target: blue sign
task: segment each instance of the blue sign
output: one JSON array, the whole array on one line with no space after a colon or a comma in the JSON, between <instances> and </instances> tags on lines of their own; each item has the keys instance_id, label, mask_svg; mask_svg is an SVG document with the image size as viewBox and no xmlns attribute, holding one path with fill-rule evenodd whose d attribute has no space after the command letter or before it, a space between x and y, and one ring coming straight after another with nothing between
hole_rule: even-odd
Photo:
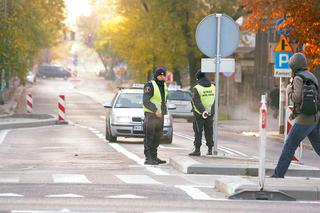
<instances>
[{"instance_id":1,"label":"blue sign","mask_svg":"<svg viewBox=\"0 0 320 213\"><path fill-rule=\"evenodd\" d=\"M279 35L284 36L288 36L290 34L291 28L292 27L286 26L284 25L287 24L287 20L286 18L282 18L284 19L279 19L281 20L277 21L276 26L276 31L277 31Z\"/></svg>"},{"instance_id":2,"label":"blue sign","mask_svg":"<svg viewBox=\"0 0 320 213\"><path fill-rule=\"evenodd\" d=\"M290 57L294 54L291 52L275 52L275 69L290 69L289 64L288 64Z\"/></svg>"},{"instance_id":3,"label":"blue sign","mask_svg":"<svg viewBox=\"0 0 320 213\"><path fill-rule=\"evenodd\" d=\"M294 54L291 52L275 52L275 56L274 73L274 77L291 77L291 73L292 73L291 69L289 66L289 61L290 57Z\"/></svg>"}]
</instances>

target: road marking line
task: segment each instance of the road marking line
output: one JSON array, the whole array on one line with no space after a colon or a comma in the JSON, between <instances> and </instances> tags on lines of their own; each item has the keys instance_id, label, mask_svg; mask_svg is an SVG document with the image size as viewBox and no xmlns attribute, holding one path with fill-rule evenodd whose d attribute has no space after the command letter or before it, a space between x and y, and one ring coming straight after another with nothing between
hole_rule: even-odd
<instances>
[{"instance_id":1,"label":"road marking line","mask_svg":"<svg viewBox=\"0 0 320 213\"><path fill-rule=\"evenodd\" d=\"M4 131L0 131L0 144L2 144L3 143L5 138L9 132L11 130L2 130Z\"/></svg>"},{"instance_id":2,"label":"road marking line","mask_svg":"<svg viewBox=\"0 0 320 213\"><path fill-rule=\"evenodd\" d=\"M50 197L54 198L59 197L64 197L73 198L71 197L76 198L81 198L79 197L83 198L84 196L76 194L72 194L70 193L68 194L61 194L47 195L44 197Z\"/></svg>"},{"instance_id":3,"label":"road marking line","mask_svg":"<svg viewBox=\"0 0 320 213\"><path fill-rule=\"evenodd\" d=\"M224 146L219 145L218 149L232 155L238 155L236 154L247 157L249 156L245 154L236 150L229 148L228 148ZM185 138L193 141L194 139L194 137L189 136L181 134L182 133L174 133L174 135L178 135L177 136ZM202 140L202 142L205 142L205 140Z\"/></svg>"},{"instance_id":4,"label":"road marking line","mask_svg":"<svg viewBox=\"0 0 320 213\"><path fill-rule=\"evenodd\" d=\"M171 175L159 168L156 168L152 166L148 166L144 165L144 159L142 159L133 153L127 150L120 145L115 143L108 143L109 145L117 151L123 154L128 158L131 159L140 165L144 166L145 168L151 172L156 175ZM105 135L103 134L95 134L98 138L104 140L102 141L107 142L109 141L105 140ZM91 131L95 131L96 129L89 127L85 127Z\"/></svg>"},{"instance_id":5,"label":"road marking line","mask_svg":"<svg viewBox=\"0 0 320 213\"><path fill-rule=\"evenodd\" d=\"M220 145L221 148L232 151L233 152L245 157L248 157L248 155L241 152L227 147Z\"/></svg>"},{"instance_id":6,"label":"road marking line","mask_svg":"<svg viewBox=\"0 0 320 213\"><path fill-rule=\"evenodd\" d=\"M144 164L144 160L140 158L136 155L128 151L120 145L118 144L113 143L109 143L109 145L115 149L117 151L123 154L128 157L128 158L133 160L138 163L138 164L143 166L148 170L153 173L157 175L170 175L162 170L163 169L153 167L151 166L145 166Z\"/></svg>"},{"instance_id":7,"label":"road marking line","mask_svg":"<svg viewBox=\"0 0 320 213\"><path fill-rule=\"evenodd\" d=\"M43 210L45 211L39 210L12 210L11 213L55 213L59 212L60 213L67 212L71 212L70 210L63 208L65 209L61 209L60 211L49 211Z\"/></svg>"},{"instance_id":8,"label":"road marking line","mask_svg":"<svg viewBox=\"0 0 320 213\"><path fill-rule=\"evenodd\" d=\"M177 147L172 147L161 145L159 145L159 148L166 149L180 150L189 150L187 148Z\"/></svg>"},{"instance_id":9,"label":"road marking line","mask_svg":"<svg viewBox=\"0 0 320 213\"><path fill-rule=\"evenodd\" d=\"M0 183L19 183L19 178L17 177L1 177L0 179Z\"/></svg>"},{"instance_id":10,"label":"road marking line","mask_svg":"<svg viewBox=\"0 0 320 213\"><path fill-rule=\"evenodd\" d=\"M24 195L12 193L2 193L1 192L0 197L24 197Z\"/></svg>"},{"instance_id":11,"label":"road marking line","mask_svg":"<svg viewBox=\"0 0 320 213\"><path fill-rule=\"evenodd\" d=\"M103 139L105 138L104 134L100 133L101 134L96 134L96 135L98 138Z\"/></svg>"},{"instance_id":12,"label":"road marking line","mask_svg":"<svg viewBox=\"0 0 320 213\"><path fill-rule=\"evenodd\" d=\"M163 184L159 182L146 175L114 175L122 181L126 183L133 184Z\"/></svg>"},{"instance_id":13,"label":"road marking line","mask_svg":"<svg viewBox=\"0 0 320 213\"><path fill-rule=\"evenodd\" d=\"M180 189L186 192L189 196L195 200L214 200L214 199L205 193L198 189L193 186L185 185L176 185L175 187Z\"/></svg>"},{"instance_id":14,"label":"road marking line","mask_svg":"<svg viewBox=\"0 0 320 213\"><path fill-rule=\"evenodd\" d=\"M52 175L54 183L91 183L86 177L85 175L75 174L54 174Z\"/></svg>"},{"instance_id":15,"label":"road marking line","mask_svg":"<svg viewBox=\"0 0 320 213\"><path fill-rule=\"evenodd\" d=\"M131 194L122 194L120 195L113 195L105 197L106 198L123 198L127 199L125 198L136 199L144 199L148 197L143 196L139 196Z\"/></svg>"}]
</instances>

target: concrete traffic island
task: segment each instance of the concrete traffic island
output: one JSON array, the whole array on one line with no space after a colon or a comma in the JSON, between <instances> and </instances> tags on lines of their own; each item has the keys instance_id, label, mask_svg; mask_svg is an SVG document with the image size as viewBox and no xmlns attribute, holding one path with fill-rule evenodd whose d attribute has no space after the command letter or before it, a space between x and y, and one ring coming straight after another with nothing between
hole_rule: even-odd
<instances>
[{"instance_id":1,"label":"concrete traffic island","mask_svg":"<svg viewBox=\"0 0 320 213\"><path fill-rule=\"evenodd\" d=\"M182 172L188 174L205 174L218 175L215 179L214 185L217 190L223 192L228 197L242 191L260 191L258 172L258 160L250 158L239 158L227 156L214 156L210 157L206 156L195 157L183 156L170 157L170 163L173 167ZM264 191L279 191L297 200L320 200L320 169L308 166L296 164L291 164L285 178L270 178L276 165L275 162L266 162L266 174Z\"/></svg>"},{"instance_id":2,"label":"concrete traffic island","mask_svg":"<svg viewBox=\"0 0 320 213\"><path fill-rule=\"evenodd\" d=\"M258 176L258 159L241 157L234 157L225 155L217 156L202 156L198 157L180 156L170 157L170 164L175 168L180 171L184 173L191 174L201 174L224 175L230 175L253 176ZM303 165L295 164L291 164L287 173L286 172L286 176L301 177L320 177L320 169L314 167ZM277 162L266 162L266 176L271 176L273 172Z\"/></svg>"}]
</instances>

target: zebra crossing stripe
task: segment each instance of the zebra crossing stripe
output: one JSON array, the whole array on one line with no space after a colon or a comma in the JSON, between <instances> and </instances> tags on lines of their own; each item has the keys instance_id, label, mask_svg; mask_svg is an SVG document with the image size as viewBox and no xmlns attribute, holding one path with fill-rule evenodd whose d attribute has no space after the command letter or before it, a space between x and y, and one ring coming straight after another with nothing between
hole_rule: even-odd
<instances>
[{"instance_id":1,"label":"zebra crossing stripe","mask_svg":"<svg viewBox=\"0 0 320 213\"><path fill-rule=\"evenodd\" d=\"M120 180L126 183L133 184L163 184L159 182L146 175L116 175Z\"/></svg>"},{"instance_id":2,"label":"zebra crossing stripe","mask_svg":"<svg viewBox=\"0 0 320 213\"><path fill-rule=\"evenodd\" d=\"M92 182L88 180L85 175L77 174L54 174L52 175L54 183L90 183Z\"/></svg>"}]
</instances>

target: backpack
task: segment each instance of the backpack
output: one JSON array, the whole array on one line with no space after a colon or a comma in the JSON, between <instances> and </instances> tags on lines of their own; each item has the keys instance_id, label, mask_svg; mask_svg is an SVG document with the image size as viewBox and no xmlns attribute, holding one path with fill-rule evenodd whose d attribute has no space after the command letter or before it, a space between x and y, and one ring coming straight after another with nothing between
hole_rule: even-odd
<instances>
[{"instance_id":1,"label":"backpack","mask_svg":"<svg viewBox=\"0 0 320 213\"><path fill-rule=\"evenodd\" d=\"M316 83L310 79L302 75L297 75L303 79L302 94L302 100L300 106L300 111L302 114L309 115L316 115L317 113L320 109L320 104L319 99L320 101L320 96L319 89Z\"/></svg>"}]
</instances>

